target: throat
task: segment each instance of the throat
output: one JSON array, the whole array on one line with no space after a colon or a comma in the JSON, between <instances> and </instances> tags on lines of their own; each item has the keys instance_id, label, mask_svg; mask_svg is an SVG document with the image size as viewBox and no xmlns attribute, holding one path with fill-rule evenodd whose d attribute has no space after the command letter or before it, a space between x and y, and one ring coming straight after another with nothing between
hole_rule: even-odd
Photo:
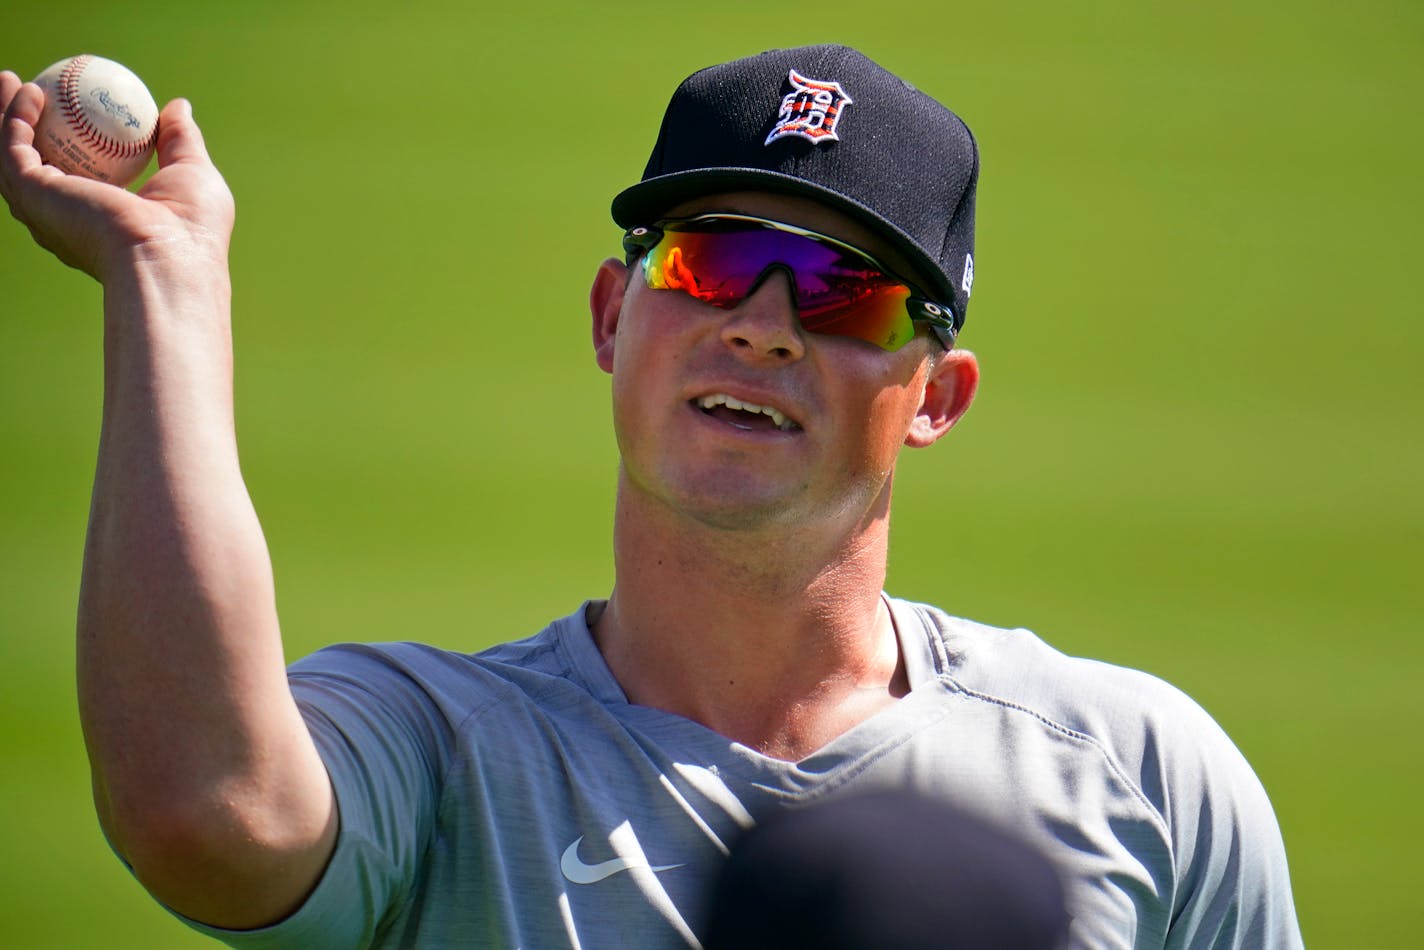
<instances>
[{"instance_id":1,"label":"throat","mask_svg":"<svg viewBox=\"0 0 1424 950\"><path fill-rule=\"evenodd\" d=\"M738 635L717 635L715 630L691 636L696 620L677 620L678 637L655 635L640 624L624 628L616 605L599 612L594 619L593 637L630 704L655 708L687 718L771 758L798 762L896 703L911 692L908 673L893 622L882 602L868 612L859 645L831 658L802 641L800 646L765 632L745 637L742 623L734 624ZM826 647L823 627L817 626L817 641ZM696 616L707 617L711 612L695 611Z\"/></svg>"},{"instance_id":2,"label":"throat","mask_svg":"<svg viewBox=\"0 0 1424 950\"><path fill-rule=\"evenodd\" d=\"M715 721L704 723L714 730L769 757L792 762L803 760L897 703L908 691L894 683L873 688L828 689L823 692L802 696L798 701L786 702L785 698L769 707L756 701L757 697L746 697L747 701L723 710Z\"/></svg>"}]
</instances>

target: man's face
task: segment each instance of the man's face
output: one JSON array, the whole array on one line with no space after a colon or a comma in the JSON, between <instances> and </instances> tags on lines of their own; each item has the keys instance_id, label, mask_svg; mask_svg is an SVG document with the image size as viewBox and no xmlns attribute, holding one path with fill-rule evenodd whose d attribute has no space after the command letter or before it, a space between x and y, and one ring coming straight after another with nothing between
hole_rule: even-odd
<instances>
[{"instance_id":1,"label":"man's face","mask_svg":"<svg viewBox=\"0 0 1424 950\"><path fill-rule=\"evenodd\" d=\"M648 290L635 265L618 300L607 301L617 262L604 264L602 308L598 283L594 292L595 339L600 365L613 375L614 422L623 462L624 491L711 526L733 530L828 519L854 524L888 513L890 481L897 455L922 413L932 356L941 347L925 331L894 353L858 339L805 332L800 326L788 276L777 269L734 310L719 309L676 290ZM760 193L735 193L700 199L671 210L669 218L714 211L750 214L808 228L851 243L896 267L893 254L872 233L844 215L806 199ZM972 361L972 355L955 353L946 358Z\"/></svg>"}]
</instances>

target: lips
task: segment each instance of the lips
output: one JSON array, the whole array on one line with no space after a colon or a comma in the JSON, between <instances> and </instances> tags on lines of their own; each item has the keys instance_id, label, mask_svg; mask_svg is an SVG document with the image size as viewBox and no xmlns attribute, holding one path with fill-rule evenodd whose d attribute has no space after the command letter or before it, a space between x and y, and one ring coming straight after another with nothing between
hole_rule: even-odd
<instances>
[{"instance_id":1,"label":"lips","mask_svg":"<svg viewBox=\"0 0 1424 950\"><path fill-rule=\"evenodd\" d=\"M801 427L781 410L775 407L753 403L722 393L714 393L691 400L705 414L713 415L743 429L762 429L773 428L785 432L796 431Z\"/></svg>"}]
</instances>

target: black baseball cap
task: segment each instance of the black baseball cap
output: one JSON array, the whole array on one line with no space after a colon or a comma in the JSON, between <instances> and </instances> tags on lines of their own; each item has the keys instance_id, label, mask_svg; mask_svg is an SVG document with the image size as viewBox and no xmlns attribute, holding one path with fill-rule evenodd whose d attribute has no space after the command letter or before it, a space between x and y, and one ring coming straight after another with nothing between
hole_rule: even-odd
<instances>
[{"instance_id":1,"label":"black baseball cap","mask_svg":"<svg viewBox=\"0 0 1424 950\"><path fill-rule=\"evenodd\" d=\"M854 49L834 44L775 50L697 71L681 83L671 98L641 182L619 193L612 202L612 219L623 228L649 224L688 199L724 191L759 190L807 196L849 215L886 239L928 283L921 289L953 312L956 333L963 324L973 280L974 221L979 162L977 144L965 123L946 107Z\"/></svg>"}]
</instances>

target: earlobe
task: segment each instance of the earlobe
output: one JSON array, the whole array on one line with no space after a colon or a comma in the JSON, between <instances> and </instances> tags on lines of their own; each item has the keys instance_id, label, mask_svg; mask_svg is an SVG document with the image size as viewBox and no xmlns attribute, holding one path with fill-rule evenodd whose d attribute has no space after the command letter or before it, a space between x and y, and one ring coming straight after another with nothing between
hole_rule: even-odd
<instances>
[{"instance_id":1,"label":"earlobe","mask_svg":"<svg viewBox=\"0 0 1424 950\"><path fill-rule=\"evenodd\" d=\"M937 441L955 425L972 404L979 381L979 369L975 355L968 350L954 349L944 354L932 370L926 384L923 400L906 436L905 444L914 448L926 447Z\"/></svg>"},{"instance_id":2,"label":"earlobe","mask_svg":"<svg viewBox=\"0 0 1424 950\"><path fill-rule=\"evenodd\" d=\"M597 363L605 372L612 373L613 365L614 344L624 296L628 283L630 268L617 258L608 258L600 266L590 291L590 305L592 320L592 337Z\"/></svg>"}]
</instances>

